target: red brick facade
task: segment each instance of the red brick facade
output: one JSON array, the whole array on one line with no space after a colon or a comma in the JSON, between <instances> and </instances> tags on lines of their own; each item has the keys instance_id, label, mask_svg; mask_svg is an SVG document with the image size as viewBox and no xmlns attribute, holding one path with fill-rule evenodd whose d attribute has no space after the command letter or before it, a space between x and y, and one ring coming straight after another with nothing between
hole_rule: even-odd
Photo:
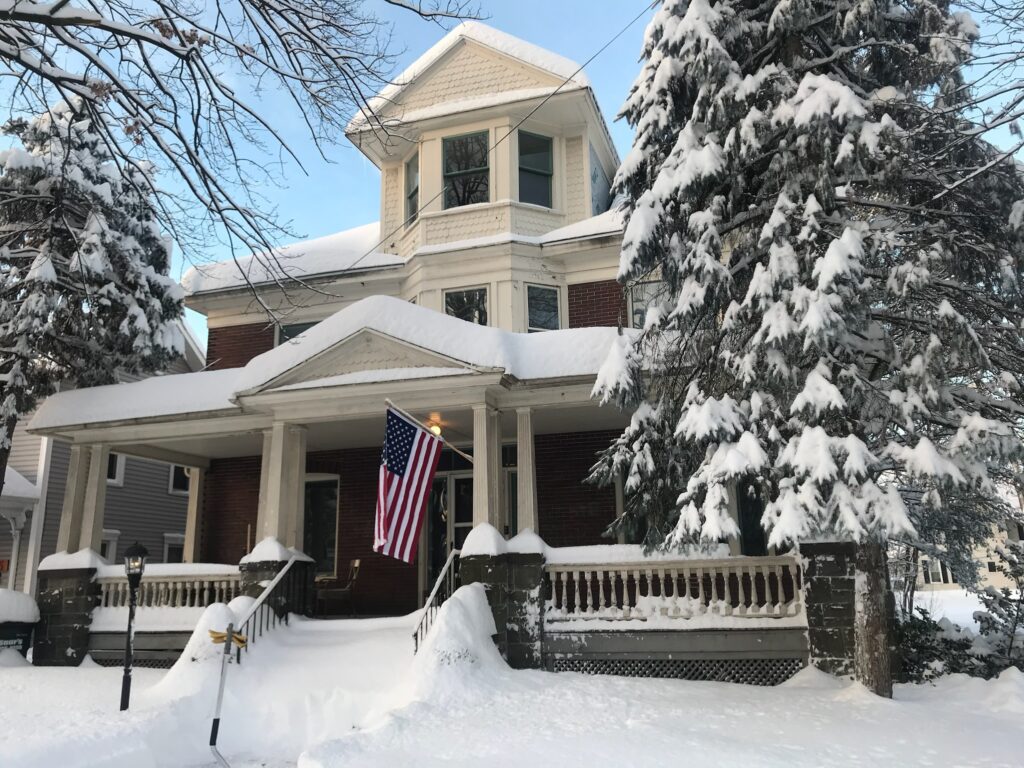
<instances>
[{"instance_id":1,"label":"red brick facade","mask_svg":"<svg viewBox=\"0 0 1024 768\"><path fill-rule=\"evenodd\" d=\"M256 542L256 524L261 468L261 456L212 460L206 475L204 490L201 544L202 562L237 564L241 557L247 553Z\"/></svg>"},{"instance_id":2,"label":"red brick facade","mask_svg":"<svg viewBox=\"0 0 1024 768\"><path fill-rule=\"evenodd\" d=\"M616 516L614 488L597 488L584 482L597 458L597 453L607 447L621 433L617 431L539 435L535 437L537 494L540 536L551 546L571 546L613 543L601 535Z\"/></svg>"},{"instance_id":3,"label":"red brick facade","mask_svg":"<svg viewBox=\"0 0 1024 768\"><path fill-rule=\"evenodd\" d=\"M568 285L568 311L570 328L602 326L618 326L620 318L625 325L627 321L627 308L621 286L614 280L613 280Z\"/></svg>"},{"instance_id":4,"label":"red brick facade","mask_svg":"<svg viewBox=\"0 0 1024 768\"><path fill-rule=\"evenodd\" d=\"M262 323L211 328L208 332L207 351L208 368L212 370L242 367L253 358L273 348L275 339L275 331L274 326Z\"/></svg>"}]
</instances>

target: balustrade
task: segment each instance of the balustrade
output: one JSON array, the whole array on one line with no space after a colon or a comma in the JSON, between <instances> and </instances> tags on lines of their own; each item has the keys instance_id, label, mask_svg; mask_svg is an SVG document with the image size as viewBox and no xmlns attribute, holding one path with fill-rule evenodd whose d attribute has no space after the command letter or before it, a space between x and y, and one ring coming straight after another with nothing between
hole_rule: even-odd
<instances>
[{"instance_id":1,"label":"balustrade","mask_svg":"<svg viewBox=\"0 0 1024 768\"><path fill-rule=\"evenodd\" d=\"M241 582L239 573L225 573L221 572L208 574L190 572L186 574L144 576L137 595L138 607L194 608L205 607L214 603L227 603L241 593ZM116 576L98 576L97 581L100 587L100 608L111 608L128 607L129 591L126 576Z\"/></svg>"}]
</instances>

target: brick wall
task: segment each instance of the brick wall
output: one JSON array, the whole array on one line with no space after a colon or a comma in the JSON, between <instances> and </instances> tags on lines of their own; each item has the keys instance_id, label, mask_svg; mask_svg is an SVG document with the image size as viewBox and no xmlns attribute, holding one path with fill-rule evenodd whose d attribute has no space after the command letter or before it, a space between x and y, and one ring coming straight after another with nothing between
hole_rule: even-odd
<instances>
[{"instance_id":1,"label":"brick wall","mask_svg":"<svg viewBox=\"0 0 1024 768\"><path fill-rule=\"evenodd\" d=\"M205 479L201 545L202 562L237 564L240 558L249 551L249 536L255 542L261 468L261 456L212 460Z\"/></svg>"},{"instance_id":2,"label":"brick wall","mask_svg":"<svg viewBox=\"0 0 1024 768\"><path fill-rule=\"evenodd\" d=\"M372 547L378 473L380 462L380 447L312 452L307 456L307 471L313 473L327 473L340 475L337 570L341 583L346 581L351 559L361 559L361 566L353 597L355 612L361 614L405 614L419 607L417 591L418 567L373 552Z\"/></svg>"},{"instance_id":3,"label":"brick wall","mask_svg":"<svg viewBox=\"0 0 1024 768\"><path fill-rule=\"evenodd\" d=\"M620 311L624 324L626 320L626 308L622 288L615 280L568 285L569 328L604 326L617 326L620 319Z\"/></svg>"},{"instance_id":4,"label":"brick wall","mask_svg":"<svg viewBox=\"0 0 1024 768\"><path fill-rule=\"evenodd\" d=\"M540 536L551 546L570 546L614 543L600 536L615 516L615 497L613 488L598 488L583 482L596 460L596 454L608 446L620 433L616 431L539 435L535 437L537 488Z\"/></svg>"},{"instance_id":5,"label":"brick wall","mask_svg":"<svg viewBox=\"0 0 1024 768\"><path fill-rule=\"evenodd\" d=\"M207 362L211 370L242 367L253 358L273 348L275 337L274 327L265 323L210 328L208 332L207 353Z\"/></svg>"}]
</instances>

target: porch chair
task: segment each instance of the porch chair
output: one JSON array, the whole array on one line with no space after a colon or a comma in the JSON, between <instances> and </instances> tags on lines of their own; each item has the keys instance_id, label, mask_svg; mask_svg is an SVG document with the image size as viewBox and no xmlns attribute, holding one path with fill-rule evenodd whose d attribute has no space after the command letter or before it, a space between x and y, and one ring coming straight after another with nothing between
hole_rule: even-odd
<instances>
[{"instance_id":1,"label":"porch chair","mask_svg":"<svg viewBox=\"0 0 1024 768\"><path fill-rule=\"evenodd\" d=\"M360 559L352 559L349 565L348 582L342 587L330 588L317 590L317 615L324 615L327 602L337 600L348 603L348 615L352 615L352 610L354 605L353 598L354 589L360 570Z\"/></svg>"}]
</instances>

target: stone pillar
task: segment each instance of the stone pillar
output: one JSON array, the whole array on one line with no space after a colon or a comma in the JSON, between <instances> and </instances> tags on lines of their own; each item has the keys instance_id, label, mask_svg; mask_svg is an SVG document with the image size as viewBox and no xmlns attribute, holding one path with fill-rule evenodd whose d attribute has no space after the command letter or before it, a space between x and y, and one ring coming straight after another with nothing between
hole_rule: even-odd
<instances>
[{"instance_id":1,"label":"stone pillar","mask_svg":"<svg viewBox=\"0 0 1024 768\"><path fill-rule=\"evenodd\" d=\"M40 570L37 577L38 581L37 601L40 613L40 621L36 626L33 643L33 664L37 666L78 666L88 651L88 645L92 611L97 606L99 595L99 586L95 581L96 568L58 570Z\"/></svg>"},{"instance_id":2,"label":"stone pillar","mask_svg":"<svg viewBox=\"0 0 1024 768\"><path fill-rule=\"evenodd\" d=\"M205 469L198 467L189 467L185 469L189 479L189 491L183 556L184 563L193 563L201 561L201 538L204 488L206 473Z\"/></svg>"},{"instance_id":3,"label":"stone pillar","mask_svg":"<svg viewBox=\"0 0 1024 768\"><path fill-rule=\"evenodd\" d=\"M484 583L496 628L495 643L512 668L540 668L542 664L542 641L544 556L539 553L505 553L497 556L469 556L460 559L459 568L462 584Z\"/></svg>"},{"instance_id":4,"label":"stone pillar","mask_svg":"<svg viewBox=\"0 0 1024 768\"><path fill-rule=\"evenodd\" d=\"M271 536L283 544L295 540L296 533L301 530L301 523L297 522L304 499L303 486L305 463L305 427L276 421L269 433L269 452L267 448L268 439L265 432L263 464L256 542Z\"/></svg>"},{"instance_id":5,"label":"stone pillar","mask_svg":"<svg viewBox=\"0 0 1024 768\"><path fill-rule=\"evenodd\" d=\"M517 412L517 508L518 529L515 533L530 529L539 534L539 521L537 501L534 434L532 422L532 408L518 408Z\"/></svg>"},{"instance_id":6,"label":"stone pillar","mask_svg":"<svg viewBox=\"0 0 1024 768\"><path fill-rule=\"evenodd\" d=\"M806 560L803 575L811 663L825 671L838 676L852 676L854 672L856 615L855 570L856 546L852 543L840 542L802 543L799 554Z\"/></svg>"},{"instance_id":7,"label":"stone pillar","mask_svg":"<svg viewBox=\"0 0 1024 768\"><path fill-rule=\"evenodd\" d=\"M507 517L504 513L503 475L501 461L501 412L484 404L473 405L474 416L473 453L474 460L473 469L474 492L473 497L473 525L486 521L502 532Z\"/></svg>"},{"instance_id":8,"label":"stone pillar","mask_svg":"<svg viewBox=\"0 0 1024 768\"><path fill-rule=\"evenodd\" d=\"M56 549L57 552L73 552L77 551L81 537L91 447L86 445L72 445L71 450Z\"/></svg>"},{"instance_id":9,"label":"stone pillar","mask_svg":"<svg viewBox=\"0 0 1024 768\"><path fill-rule=\"evenodd\" d=\"M100 444L91 447L83 509L81 534L78 549L89 549L99 553L101 547L107 483L107 471L110 452L109 446Z\"/></svg>"}]
</instances>

